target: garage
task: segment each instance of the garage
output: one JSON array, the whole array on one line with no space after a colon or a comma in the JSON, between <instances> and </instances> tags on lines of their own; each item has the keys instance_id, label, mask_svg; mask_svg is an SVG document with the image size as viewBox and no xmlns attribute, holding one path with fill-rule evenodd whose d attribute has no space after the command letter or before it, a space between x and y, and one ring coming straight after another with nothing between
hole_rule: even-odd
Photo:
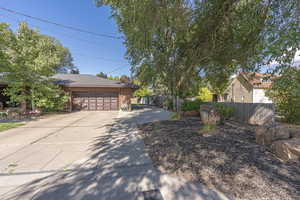
<instances>
[{"instance_id":1,"label":"garage","mask_svg":"<svg viewBox=\"0 0 300 200\"><path fill-rule=\"evenodd\" d=\"M89 111L104 110L108 111L111 110L118 110L119 108L118 103L119 105L118 97L118 93L112 93L114 92L109 93L99 92L75 92L73 93L72 104L73 110L91 110Z\"/></svg>"},{"instance_id":2,"label":"garage","mask_svg":"<svg viewBox=\"0 0 300 200\"><path fill-rule=\"evenodd\" d=\"M66 106L66 110L71 111L75 110L76 111L82 110L91 111L99 111L122 110L131 110L131 98L134 91L137 87L136 85L122 82L117 80L111 80L99 77L94 75L82 74L57 74L53 76L56 84L61 86L69 95L69 99Z\"/></svg>"}]
</instances>

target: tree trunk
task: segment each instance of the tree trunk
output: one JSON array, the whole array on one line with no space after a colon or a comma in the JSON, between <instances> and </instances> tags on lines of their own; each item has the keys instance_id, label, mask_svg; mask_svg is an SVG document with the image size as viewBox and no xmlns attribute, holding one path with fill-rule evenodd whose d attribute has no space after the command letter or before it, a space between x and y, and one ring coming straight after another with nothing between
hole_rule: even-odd
<instances>
[{"instance_id":1,"label":"tree trunk","mask_svg":"<svg viewBox=\"0 0 300 200\"><path fill-rule=\"evenodd\" d=\"M27 111L27 104L26 100L22 100L20 103L20 110L23 114L24 113Z\"/></svg>"},{"instance_id":2,"label":"tree trunk","mask_svg":"<svg viewBox=\"0 0 300 200\"><path fill-rule=\"evenodd\" d=\"M20 104L20 110L23 114L24 113L27 111L27 103L26 99L25 99L21 101ZM26 96L26 92L24 91L22 91L21 94L23 97Z\"/></svg>"}]
</instances>

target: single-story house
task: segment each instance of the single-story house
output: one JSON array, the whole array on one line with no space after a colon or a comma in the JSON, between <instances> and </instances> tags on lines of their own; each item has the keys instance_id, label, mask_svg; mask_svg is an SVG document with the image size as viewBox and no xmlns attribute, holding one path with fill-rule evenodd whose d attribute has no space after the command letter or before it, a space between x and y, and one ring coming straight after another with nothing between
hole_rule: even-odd
<instances>
[{"instance_id":1,"label":"single-story house","mask_svg":"<svg viewBox=\"0 0 300 200\"><path fill-rule=\"evenodd\" d=\"M269 99L266 95L266 91L271 87L272 83L272 78L267 78L271 76L270 74L260 73L248 73L242 72L233 77L230 84L226 90L224 95L222 98L218 98L218 101L230 102L249 103L273 103L271 99Z\"/></svg>"},{"instance_id":2,"label":"single-story house","mask_svg":"<svg viewBox=\"0 0 300 200\"><path fill-rule=\"evenodd\" d=\"M131 110L131 101L132 95L137 86L119 81L111 80L98 77L94 75L82 74L57 74L53 76L55 83L61 86L64 90L70 94L70 98L67 106L67 110L71 111L86 110L107 110L105 111L114 110ZM4 82L0 80L0 90L8 86ZM7 97L2 94L0 97L0 101L5 102L7 101Z\"/></svg>"}]
</instances>

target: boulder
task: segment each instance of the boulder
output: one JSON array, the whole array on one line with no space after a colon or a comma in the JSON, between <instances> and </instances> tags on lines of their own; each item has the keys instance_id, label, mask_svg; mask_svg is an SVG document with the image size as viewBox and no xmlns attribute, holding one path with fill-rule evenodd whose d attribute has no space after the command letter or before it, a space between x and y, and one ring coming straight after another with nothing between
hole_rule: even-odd
<instances>
[{"instance_id":1,"label":"boulder","mask_svg":"<svg viewBox=\"0 0 300 200\"><path fill-rule=\"evenodd\" d=\"M288 128L288 129L290 133L292 138L300 138L300 128Z\"/></svg>"},{"instance_id":2,"label":"boulder","mask_svg":"<svg viewBox=\"0 0 300 200\"><path fill-rule=\"evenodd\" d=\"M285 140L275 141L271 146L271 148L272 152L276 154L279 158L285 161L289 160L300 159L300 138L293 138L295 139Z\"/></svg>"},{"instance_id":3,"label":"boulder","mask_svg":"<svg viewBox=\"0 0 300 200\"><path fill-rule=\"evenodd\" d=\"M184 117L198 117L199 115L199 111L195 110L196 111L185 111L180 114Z\"/></svg>"},{"instance_id":4,"label":"boulder","mask_svg":"<svg viewBox=\"0 0 300 200\"><path fill-rule=\"evenodd\" d=\"M220 115L215 108L211 105L202 105L200 108L200 115L201 119L204 124L213 124L215 125L220 123L221 119Z\"/></svg>"},{"instance_id":5,"label":"boulder","mask_svg":"<svg viewBox=\"0 0 300 200\"><path fill-rule=\"evenodd\" d=\"M264 145L271 145L273 141L288 139L290 138L290 135L289 130L282 126L260 126L258 127L257 127L255 132L256 136L256 143Z\"/></svg>"}]
</instances>

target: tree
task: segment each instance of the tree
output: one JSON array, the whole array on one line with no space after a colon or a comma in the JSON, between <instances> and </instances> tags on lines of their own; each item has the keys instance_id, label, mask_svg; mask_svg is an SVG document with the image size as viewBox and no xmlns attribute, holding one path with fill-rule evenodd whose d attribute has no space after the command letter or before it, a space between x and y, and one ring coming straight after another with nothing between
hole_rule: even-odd
<instances>
[{"instance_id":1,"label":"tree","mask_svg":"<svg viewBox=\"0 0 300 200\"><path fill-rule=\"evenodd\" d=\"M131 79L127 76L126 75L122 75L119 79L122 83L131 83Z\"/></svg>"},{"instance_id":2,"label":"tree","mask_svg":"<svg viewBox=\"0 0 300 200\"><path fill-rule=\"evenodd\" d=\"M133 66L133 71L136 75L142 72L152 71L154 84L163 85L170 96L184 96L187 89L192 85L196 85L199 72L213 76L220 76L215 79L221 93L223 86L219 84L225 76L229 80L230 74L239 70L246 71L254 71L275 60L283 67L288 63L292 62L292 58L299 47L300 35L298 0L283 1L273 0L212 0L206 1L192 0L163 0L159 1L147 0L131 0L127 1L113 0L98 0L98 5L109 5L112 9L112 14L120 29L124 33L127 50L127 56ZM215 73L220 69L222 73Z\"/></svg>"},{"instance_id":3,"label":"tree","mask_svg":"<svg viewBox=\"0 0 300 200\"><path fill-rule=\"evenodd\" d=\"M287 122L296 123L300 123L300 70L293 67L292 67L285 69L281 76L277 77L273 81L271 89L267 92L267 95L272 99L276 106L276 111L277 111L284 117Z\"/></svg>"},{"instance_id":4,"label":"tree","mask_svg":"<svg viewBox=\"0 0 300 200\"><path fill-rule=\"evenodd\" d=\"M1 48L1 52L4 56L7 63L0 70L5 73L4 78L8 84L8 88L6 90L6 94L10 96L11 101L20 103L22 111L27 111L27 103L30 102L34 105L36 103L40 100L40 96L38 94L42 93L47 94L48 99L54 98L58 98L57 94L62 94L59 88L53 86L51 76L58 71L68 68L73 65L69 50L63 47L58 41L51 37L41 34L37 31L29 28L26 23L21 22L16 33L14 33L6 26L2 24L2 28L0 34L2 40L7 41ZM55 96L50 98L50 94ZM42 91L48 91L46 92L40 92Z\"/></svg>"},{"instance_id":5,"label":"tree","mask_svg":"<svg viewBox=\"0 0 300 200\"><path fill-rule=\"evenodd\" d=\"M204 87L202 88L200 88L199 91L197 98L199 100L202 102L208 102L212 101L213 97L213 94L212 93L208 88Z\"/></svg>"},{"instance_id":6,"label":"tree","mask_svg":"<svg viewBox=\"0 0 300 200\"><path fill-rule=\"evenodd\" d=\"M95 75L98 76L98 77L107 79L108 78L107 74L106 74L102 72L99 73Z\"/></svg>"}]
</instances>

